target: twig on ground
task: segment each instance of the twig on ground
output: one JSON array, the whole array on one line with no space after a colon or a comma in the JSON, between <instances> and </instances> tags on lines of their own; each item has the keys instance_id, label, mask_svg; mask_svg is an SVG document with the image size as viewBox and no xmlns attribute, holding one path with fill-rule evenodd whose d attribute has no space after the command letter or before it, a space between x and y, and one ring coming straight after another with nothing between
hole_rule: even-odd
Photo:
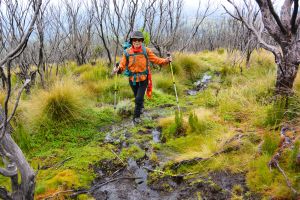
<instances>
[{"instance_id":1,"label":"twig on ground","mask_svg":"<svg viewBox=\"0 0 300 200\"><path fill-rule=\"evenodd\" d=\"M69 157L59 163L55 164L53 167L57 166L56 167L55 169L57 169L63 165L64 163L73 158L75 157L72 156L70 157Z\"/></svg>"},{"instance_id":2,"label":"twig on ground","mask_svg":"<svg viewBox=\"0 0 300 200\"><path fill-rule=\"evenodd\" d=\"M280 166L278 162L276 160L275 165L283 175L286 181L287 185L294 193L294 194L298 195L299 193L293 188L291 183L285 172Z\"/></svg>"},{"instance_id":3,"label":"twig on ground","mask_svg":"<svg viewBox=\"0 0 300 200\"><path fill-rule=\"evenodd\" d=\"M126 166L122 167L114 172L113 174L112 172L112 176L111 174L110 177L114 177L115 174L117 174L117 173L125 168L125 167Z\"/></svg>"},{"instance_id":4,"label":"twig on ground","mask_svg":"<svg viewBox=\"0 0 300 200\"><path fill-rule=\"evenodd\" d=\"M119 159L124 166L128 166L127 165L115 152L111 149L110 149L113 154Z\"/></svg>"}]
</instances>

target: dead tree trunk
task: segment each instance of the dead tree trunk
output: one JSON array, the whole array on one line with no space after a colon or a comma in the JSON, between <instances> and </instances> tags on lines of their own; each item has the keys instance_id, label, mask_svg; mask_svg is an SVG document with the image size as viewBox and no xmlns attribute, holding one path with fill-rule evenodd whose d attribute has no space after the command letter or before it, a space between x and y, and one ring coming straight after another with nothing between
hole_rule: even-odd
<instances>
[{"instance_id":1,"label":"dead tree trunk","mask_svg":"<svg viewBox=\"0 0 300 200\"><path fill-rule=\"evenodd\" d=\"M33 30L42 2L42 0L33 0L28 2L28 6L33 4L34 8L34 12L31 20L28 26L21 27L21 24L17 24L21 30L25 30L25 27L28 27L26 31L22 32L21 38L15 47L14 47L2 58L0 58L0 67L3 71L6 70L7 80L6 82L7 86L4 108L0 107L0 155L3 161L3 166L0 167L0 174L11 178L12 191L11 194L4 188L0 188L0 198L4 199L23 200L34 200L35 176L34 171L30 166L21 150L11 137L11 128L9 122L13 117L18 106L21 95L25 87L30 83L30 79L27 79L19 91L10 115L8 115L8 102L12 102L11 75L12 61L19 57L26 47L30 36ZM7 7L14 8L12 13L8 14L15 19L20 19L20 21L27 21L29 18L23 18L19 16L27 16L29 9L26 10L22 15L18 16L15 10L18 10L18 4L11 1L8 1ZM12 29L15 28L15 24L13 20L9 25ZM3 12L1 9L0 12L1 16L3 16Z\"/></svg>"},{"instance_id":2,"label":"dead tree trunk","mask_svg":"<svg viewBox=\"0 0 300 200\"><path fill-rule=\"evenodd\" d=\"M287 95L292 94L292 90L294 81L297 75L298 69L299 64L297 64L297 61L289 56L285 56L285 57L279 60L277 64L277 74L275 88L276 86L276 93L279 94L285 94Z\"/></svg>"},{"instance_id":3,"label":"dead tree trunk","mask_svg":"<svg viewBox=\"0 0 300 200\"><path fill-rule=\"evenodd\" d=\"M8 163L6 169L0 169L0 174L11 177L12 187L12 194L10 195L2 196L0 192L0 198L7 199L5 198L9 197L14 200L33 200L34 198L35 178L35 174L33 170L30 166L21 150L11 137L10 133L7 130L5 134L0 143L0 153L4 161L4 162ZM3 114L1 114L0 121L3 122ZM19 170L21 178L18 178L19 174L18 175L18 170ZM0 112L3 113L2 107ZM19 184L18 180L21 180Z\"/></svg>"},{"instance_id":4,"label":"dead tree trunk","mask_svg":"<svg viewBox=\"0 0 300 200\"><path fill-rule=\"evenodd\" d=\"M226 0L233 5L237 13L238 14L233 14L223 6L232 17L243 22L248 29L252 31L257 38L262 47L274 54L277 67L277 75L275 87L275 93L280 95L287 96L293 94L293 84L298 71L298 67L300 63L300 40L297 33L299 32L300 17L298 14L299 0L285 0L281 8L280 17L277 13L271 0L255 0L258 5L261 15L264 27L277 44L276 46L268 44L262 37L262 29L258 30L253 23L250 23L246 16L244 17L240 8L235 4L233 0ZM251 2L244 1L244 4L248 11L250 16L254 9Z\"/></svg>"}]
</instances>

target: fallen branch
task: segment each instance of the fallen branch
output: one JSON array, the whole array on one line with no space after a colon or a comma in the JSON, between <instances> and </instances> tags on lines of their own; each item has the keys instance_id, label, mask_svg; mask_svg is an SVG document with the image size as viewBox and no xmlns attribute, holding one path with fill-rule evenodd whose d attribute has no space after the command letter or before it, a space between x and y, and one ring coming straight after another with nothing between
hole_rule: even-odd
<instances>
[{"instance_id":1,"label":"fallen branch","mask_svg":"<svg viewBox=\"0 0 300 200\"><path fill-rule=\"evenodd\" d=\"M110 149L113 154L119 159L124 166L128 166L127 165L115 152L111 149Z\"/></svg>"},{"instance_id":2,"label":"fallen branch","mask_svg":"<svg viewBox=\"0 0 300 200\"><path fill-rule=\"evenodd\" d=\"M280 166L278 162L277 161L275 165L283 175L286 181L288 187L292 190L294 194L298 195L299 193L293 188L291 183L285 172Z\"/></svg>"},{"instance_id":3,"label":"fallen branch","mask_svg":"<svg viewBox=\"0 0 300 200\"><path fill-rule=\"evenodd\" d=\"M126 166L122 167L114 172L113 174L112 172L112 176L111 174L110 177L114 177L115 174L116 174L125 168L125 167Z\"/></svg>"},{"instance_id":4,"label":"fallen branch","mask_svg":"<svg viewBox=\"0 0 300 200\"><path fill-rule=\"evenodd\" d=\"M283 169L280 167L279 162L281 156L285 149L293 147L296 140L296 139L294 136L290 138L286 133L287 130L291 130L291 129L284 127L283 127L281 131L281 139L280 146L273 156L272 157L268 164L268 165L271 171L272 167L276 167L281 173L284 177L287 185L292 191L294 194L299 195L299 192L293 188L291 182Z\"/></svg>"}]
</instances>

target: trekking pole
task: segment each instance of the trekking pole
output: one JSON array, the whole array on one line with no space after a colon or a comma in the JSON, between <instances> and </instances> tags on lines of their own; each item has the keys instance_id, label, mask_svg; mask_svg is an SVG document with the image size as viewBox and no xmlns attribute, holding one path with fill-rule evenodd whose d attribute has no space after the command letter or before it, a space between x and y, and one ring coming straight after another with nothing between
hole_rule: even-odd
<instances>
[{"instance_id":1,"label":"trekking pole","mask_svg":"<svg viewBox=\"0 0 300 200\"><path fill-rule=\"evenodd\" d=\"M117 81L118 73L115 73L114 80L114 109L116 112L117 98L117 90L118 92L117 85ZM118 68L118 63L116 65Z\"/></svg>"},{"instance_id":2,"label":"trekking pole","mask_svg":"<svg viewBox=\"0 0 300 200\"><path fill-rule=\"evenodd\" d=\"M117 97L117 74L116 72L114 79L114 110L116 111Z\"/></svg>"},{"instance_id":3,"label":"trekking pole","mask_svg":"<svg viewBox=\"0 0 300 200\"><path fill-rule=\"evenodd\" d=\"M180 114L180 110L178 96L176 87L175 80L174 76L173 69L171 62L169 62L169 65L171 69L171 71L173 83L175 93L177 106L179 114ZM167 56L170 57L170 53L168 51Z\"/></svg>"}]
</instances>

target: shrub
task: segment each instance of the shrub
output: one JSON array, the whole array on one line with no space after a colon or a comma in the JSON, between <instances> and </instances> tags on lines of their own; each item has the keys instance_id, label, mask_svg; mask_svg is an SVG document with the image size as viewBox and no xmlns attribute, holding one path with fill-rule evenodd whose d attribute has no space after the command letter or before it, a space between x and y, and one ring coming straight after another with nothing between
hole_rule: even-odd
<instances>
[{"instance_id":1,"label":"shrub","mask_svg":"<svg viewBox=\"0 0 300 200\"><path fill-rule=\"evenodd\" d=\"M183 136L186 134L186 125L184 122L182 113L179 113L177 110L175 113L175 117L174 122L171 118L170 120L164 122L164 126L162 130L162 141L165 142L170 139L178 137Z\"/></svg>"},{"instance_id":2,"label":"shrub","mask_svg":"<svg viewBox=\"0 0 300 200\"><path fill-rule=\"evenodd\" d=\"M154 89L158 88L159 89L165 93L172 95L174 95L175 94L173 82L171 77L167 78L166 79L166 75L160 74L158 74L154 76L153 81L154 82L153 85ZM176 82L176 87L177 93L179 96L181 95L183 90L183 86L181 85L179 81Z\"/></svg>"},{"instance_id":3,"label":"shrub","mask_svg":"<svg viewBox=\"0 0 300 200\"><path fill-rule=\"evenodd\" d=\"M201 64L199 58L194 55L177 54L176 56L176 60L173 62L174 70L174 74L179 75L183 78L187 79L188 80L194 81L198 78L199 78L201 74L202 74L209 69L208 68L206 65Z\"/></svg>"},{"instance_id":4,"label":"shrub","mask_svg":"<svg viewBox=\"0 0 300 200\"><path fill-rule=\"evenodd\" d=\"M200 133L202 134L206 130L212 127L213 124L212 124L211 120L208 119L208 117L204 117L201 119L199 119L195 112L191 113L190 113L188 121L189 123L190 130L191 132Z\"/></svg>"},{"instance_id":5,"label":"shrub","mask_svg":"<svg viewBox=\"0 0 300 200\"><path fill-rule=\"evenodd\" d=\"M102 67L89 67L91 68L87 68L89 69L85 71L80 75L81 80L86 81L98 81L105 78L108 74L108 73L107 69L106 69Z\"/></svg>"},{"instance_id":6,"label":"shrub","mask_svg":"<svg viewBox=\"0 0 300 200\"><path fill-rule=\"evenodd\" d=\"M224 48L218 48L217 51L218 54L224 54L225 50Z\"/></svg>"},{"instance_id":7,"label":"shrub","mask_svg":"<svg viewBox=\"0 0 300 200\"><path fill-rule=\"evenodd\" d=\"M127 117L131 115L133 111L133 105L132 101L131 101L127 99L126 99L122 101L121 101L118 103L116 108L118 115L122 116L123 117Z\"/></svg>"},{"instance_id":8,"label":"shrub","mask_svg":"<svg viewBox=\"0 0 300 200\"><path fill-rule=\"evenodd\" d=\"M299 155L300 151L300 141L297 141L294 146L294 148L293 148L289 158L289 166L292 170L296 171L300 171L300 167L299 164L296 163L297 157Z\"/></svg>"},{"instance_id":9,"label":"shrub","mask_svg":"<svg viewBox=\"0 0 300 200\"><path fill-rule=\"evenodd\" d=\"M28 109L32 110L27 112L28 118L33 120L34 123L41 124L48 121L57 122L69 122L75 119L81 118L83 109L85 105L83 102L83 98L84 94L82 88L77 85L74 81L70 80L63 80L59 82L56 82L54 86L48 91L42 91L33 97L28 104Z\"/></svg>"},{"instance_id":10,"label":"shrub","mask_svg":"<svg viewBox=\"0 0 300 200\"><path fill-rule=\"evenodd\" d=\"M267 117L266 117L264 125L267 126L276 126L280 124L284 117L285 113L286 106L287 100L285 97L279 97L281 98L277 98L274 102L269 108L267 111Z\"/></svg>"},{"instance_id":11,"label":"shrub","mask_svg":"<svg viewBox=\"0 0 300 200\"><path fill-rule=\"evenodd\" d=\"M261 149L262 147L262 153L270 155L273 155L276 149L278 148L280 137L278 137L273 133L266 133L264 136L263 143Z\"/></svg>"}]
</instances>

